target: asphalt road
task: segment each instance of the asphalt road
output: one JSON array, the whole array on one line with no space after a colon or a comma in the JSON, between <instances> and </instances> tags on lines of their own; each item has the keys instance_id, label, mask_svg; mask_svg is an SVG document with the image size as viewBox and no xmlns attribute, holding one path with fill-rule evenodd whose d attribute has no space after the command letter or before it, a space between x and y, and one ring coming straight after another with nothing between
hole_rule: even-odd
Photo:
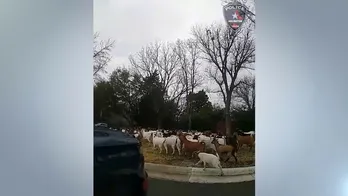
<instances>
[{"instance_id":1,"label":"asphalt road","mask_svg":"<svg viewBox=\"0 0 348 196\"><path fill-rule=\"evenodd\" d=\"M232 196L255 196L255 181L238 183L224 184L205 184L178 182L162 180L154 179L150 179L149 184L149 189L148 196L197 196L224 196L228 195Z\"/></svg>"}]
</instances>

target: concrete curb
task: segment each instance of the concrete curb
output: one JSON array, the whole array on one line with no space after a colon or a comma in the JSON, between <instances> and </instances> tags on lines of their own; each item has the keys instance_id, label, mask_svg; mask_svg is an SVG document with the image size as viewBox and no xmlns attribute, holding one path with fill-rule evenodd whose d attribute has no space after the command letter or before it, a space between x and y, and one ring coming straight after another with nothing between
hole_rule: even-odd
<instances>
[{"instance_id":1,"label":"concrete curb","mask_svg":"<svg viewBox=\"0 0 348 196\"><path fill-rule=\"evenodd\" d=\"M167 165L155 164L149 163L145 163L145 168L148 173L150 178L176 181L196 183L231 183L251 181L255 180L255 167L230 168L223 168L224 176L220 176L220 170L215 168L207 168L203 172L203 168L189 167L183 167Z\"/></svg>"}]
</instances>

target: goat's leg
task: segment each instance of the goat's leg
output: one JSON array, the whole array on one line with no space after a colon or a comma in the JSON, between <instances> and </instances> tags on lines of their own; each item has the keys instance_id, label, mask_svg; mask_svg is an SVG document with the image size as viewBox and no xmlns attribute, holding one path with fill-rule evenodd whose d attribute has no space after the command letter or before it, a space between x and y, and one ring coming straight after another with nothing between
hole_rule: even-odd
<instances>
[{"instance_id":1,"label":"goat's leg","mask_svg":"<svg viewBox=\"0 0 348 196\"><path fill-rule=\"evenodd\" d=\"M221 176L225 175L223 173L221 164L217 165L219 166L221 174L219 175Z\"/></svg>"},{"instance_id":2,"label":"goat's leg","mask_svg":"<svg viewBox=\"0 0 348 196\"><path fill-rule=\"evenodd\" d=\"M221 159L220 160L224 162L227 162L232 155L231 156L231 152L227 152L226 155L226 159L224 160L221 156Z\"/></svg>"},{"instance_id":3,"label":"goat's leg","mask_svg":"<svg viewBox=\"0 0 348 196\"><path fill-rule=\"evenodd\" d=\"M172 153L173 156L175 153L175 145L173 145L172 148L173 152Z\"/></svg>"},{"instance_id":4,"label":"goat's leg","mask_svg":"<svg viewBox=\"0 0 348 196\"><path fill-rule=\"evenodd\" d=\"M229 161L231 157L231 154L229 157L228 155L225 161L224 160L225 163Z\"/></svg>"},{"instance_id":5,"label":"goat's leg","mask_svg":"<svg viewBox=\"0 0 348 196\"><path fill-rule=\"evenodd\" d=\"M194 165L198 165L202 163L202 161L200 160Z\"/></svg>"},{"instance_id":6,"label":"goat's leg","mask_svg":"<svg viewBox=\"0 0 348 196\"><path fill-rule=\"evenodd\" d=\"M181 151L180 146L177 146L177 151L178 149L179 156L181 156Z\"/></svg>"},{"instance_id":7,"label":"goat's leg","mask_svg":"<svg viewBox=\"0 0 348 196\"><path fill-rule=\"evenodd\" d=\"M216 153L216 156L218 156L220 161L224 160L223 159L223 153L218 154L220 153Z\"/></svg>"},{"instance_id":8,"label":"goat's leg","mask_svg":"<svg viewBox=\"0 0 348 196\"><path fill-rule=\"evenodd\" d=\"M234 159L235 157L236 164L238 161L236 152L234 153L233 154Z\"/></svg>"},{"instance_id":9,"label":"goat's leg","mask_svg":"<svg viewBox=\"0 0 348 196\"><path fill-rule=\"evenodd\" d=\"M191 151L190 153L192 153L189 155L192 155L188 158L191 159L192 159L194 154L195 153Z\"/></svg>"},{"instance_id":10,"label":"goat's leg","mask_svg":"<svg viewBox=\"0 0 348 196\"><path fill-rule=\"evenodd\" d=\"M199 151L193 151L192 153L192 157L193 159L196 152L198 155Z\"/></svg>"},{"instance_id":11,"label":"goat's leg","mask_svg":"<svg viewBox=\"0 0 348 196\"><path fill-rule=\"evenodd\" d=\"M204 166L203 171L207 170L206 169L206 162L203 161Z\"/></svg>"},{"instance_id":12,"label":"goat's leg","mask_svg":"<svg viewBox=\"0 0 348 196\"><path fill-rule=\"evenodd\" d=\"M161 155L162 151L162 146L159 146L160 152L159 152Z\"/></svg>"},{"instance_id":13,"label":"goat's leg","mask_svg":"<svg viewBox=\"0 0 348 196\"><path fill-rule=\"evenodd\" d=\"M165 147L166 154L168 154L168 149L167 145L164 144L164 149Z\"/></svg>"}]
</instances>

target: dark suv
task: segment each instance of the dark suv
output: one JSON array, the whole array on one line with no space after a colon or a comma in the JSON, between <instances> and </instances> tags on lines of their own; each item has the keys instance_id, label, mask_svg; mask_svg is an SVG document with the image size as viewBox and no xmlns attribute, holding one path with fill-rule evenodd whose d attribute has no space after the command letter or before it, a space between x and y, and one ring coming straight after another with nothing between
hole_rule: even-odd
<instances>
[{"instance_id":1,"label":"dark suv","mask_svg":"<svg viewBox=\"0 0 348 196\"><path fill-rule=\"evenodd\" d=\"M120 131L111 130L103 127L94 127L94 195L131 196L146 196L148 185L148 177L144 167L144 157L141 152L139 143L137 139L127 133L123 133Z\"/></svg>"}]
</instances>

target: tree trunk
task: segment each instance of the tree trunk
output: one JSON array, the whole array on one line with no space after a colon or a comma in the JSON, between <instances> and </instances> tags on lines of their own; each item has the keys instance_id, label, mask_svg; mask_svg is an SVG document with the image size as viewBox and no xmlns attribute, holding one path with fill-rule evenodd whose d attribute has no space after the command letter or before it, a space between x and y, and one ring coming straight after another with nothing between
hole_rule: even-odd
<instances>
[{"instance_id":1,"label":"tree trunk","mask_svg":"<svg viewBox=\"0 0 348 196\"><path fill-rule=\"evenodd\" d=\"M225 122L226 136L228 137L232 135L231 128L231 120L230 111L228 107L226 107L225 110Z\"/></svg>"},{"instance_id":2,"label":"tree trunk","mask_svg":"<svg viewBox=\"0 0 348 196\"><path fill-rule=\"evenodd\" d=\"M157 124L157 128L160 129L162 128L161 118L159 117L158 116Z\"/></svg>"},{"instance_id":3,"label":"tree trunk","mask_svg":"<svg viewBox=\"0 0 348 196\"><path fill-rule=\"evenodd\" d=\"M227 137L232 135L231 124L231 117L230 113L231 103L231 94L230 96L228 92L227 94L227 99L225 103L225 123L226 135Z\"/></svg>"},{"instance_id":4,"label":"tree trunk","mask_svg":"<svg viewBox=\"0 0 348 196\"><path fill-rule=\"evenodd\" d=\"M188 108L187 106L188 110L188 131L191 131L192 127L192 111L190 101L188 104Z\"/></svg>"},{"instance_id":5,"label":"tree trunk","mask_svg":"<svg viewBox=\"0 0 348 196\"><path fill-rule=\"evenodd\" d=\"M189 125L188 130L191 131L192 127L192 116L190 112L189 116L189 120L188 118L189 122L188 121Z\"/></svg>"}]
</instances>

